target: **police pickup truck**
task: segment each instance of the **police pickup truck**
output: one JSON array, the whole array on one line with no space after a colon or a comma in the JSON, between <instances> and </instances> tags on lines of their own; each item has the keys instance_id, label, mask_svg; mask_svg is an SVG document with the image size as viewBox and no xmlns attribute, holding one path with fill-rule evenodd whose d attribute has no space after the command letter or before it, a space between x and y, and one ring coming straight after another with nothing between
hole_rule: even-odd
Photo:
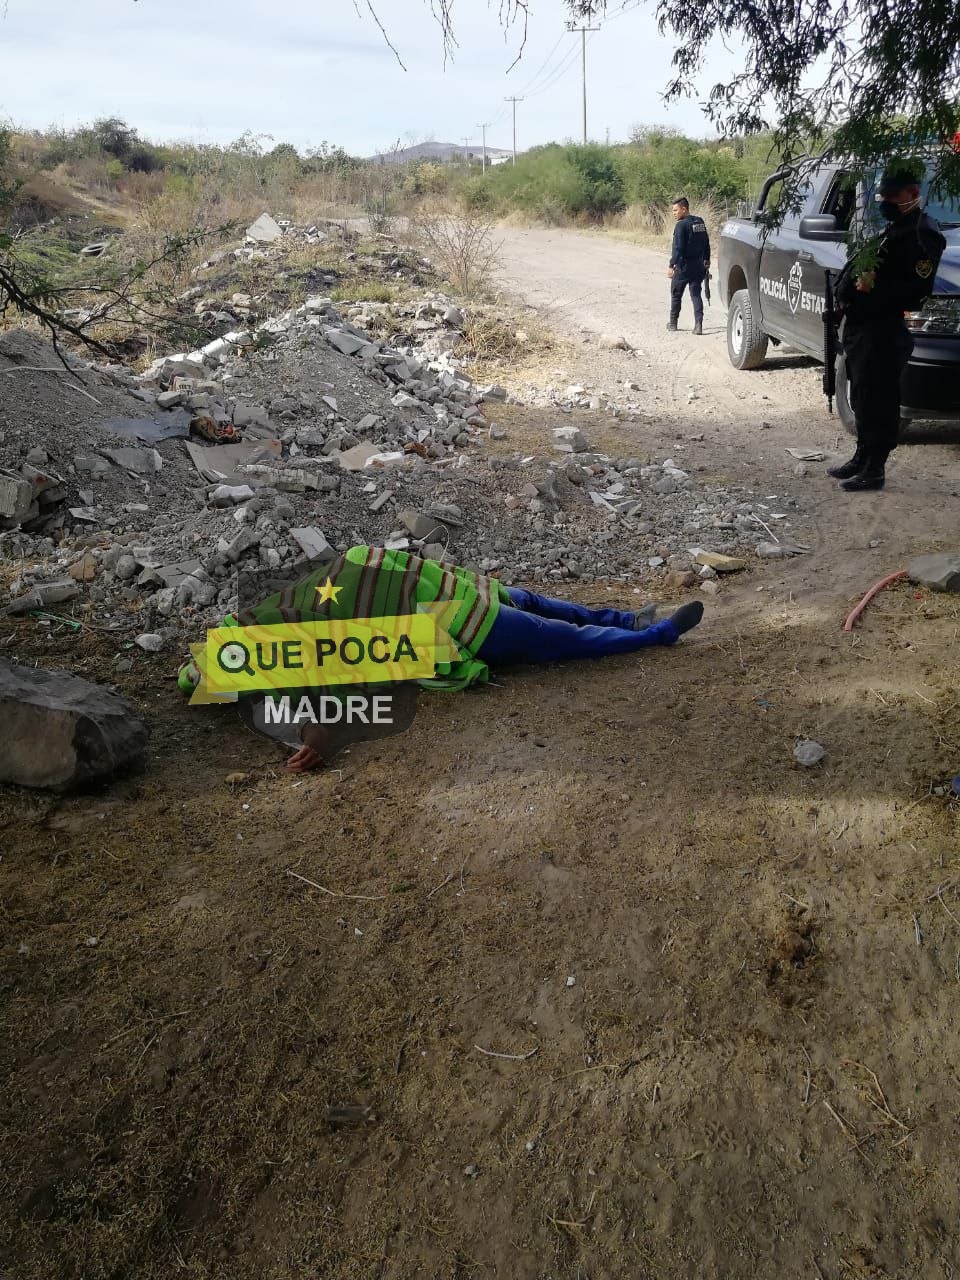
<instances>
[{"instance_id":1,"label":"police pickup truck","mask_svg":"<svg viewBox=\"0 0 960 1280\"><path fill-rule=\"evenodd\" d=\"M797 183L795 192L783 202L788 211L778 217L772 215L790 172L776 172L765 181L751 216L729 219L721 230L717 271L721 299L727 308L727 342L729 358L738 370L756 369L764 362L770 342L824 361L825 272L830 270L835 278L846 262L850 243L860 235L874 233L884 224L876 211L872 179L857 180L838 163L818 165ZM960 420L960 203L933 198L924 190L925 210L938 221L948 242L936 276L933 295L920 310L905 317L914 339L914 351L902 377L902 413L905 418ZM855 429L842 353L836 363L837 412L847 430Z\"/></svg>"}]
</instances>

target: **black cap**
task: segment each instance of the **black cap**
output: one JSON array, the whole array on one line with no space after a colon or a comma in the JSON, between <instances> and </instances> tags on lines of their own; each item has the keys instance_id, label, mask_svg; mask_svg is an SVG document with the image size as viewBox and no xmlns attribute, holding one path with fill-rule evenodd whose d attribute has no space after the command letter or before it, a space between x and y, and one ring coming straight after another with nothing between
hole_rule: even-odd
<instances>
[{"instance_id":1,"label":"black cap","mask_svg":"<svg viewBox=\"0 0 960 1280\"><path fill-rule=\"evenodd\" d=\"M895 195L906 187L921 185L926 169L924 162L918 158L895 159L889 162L883 172L878 189L880 196Z\"/></svg>"}]
</instances>

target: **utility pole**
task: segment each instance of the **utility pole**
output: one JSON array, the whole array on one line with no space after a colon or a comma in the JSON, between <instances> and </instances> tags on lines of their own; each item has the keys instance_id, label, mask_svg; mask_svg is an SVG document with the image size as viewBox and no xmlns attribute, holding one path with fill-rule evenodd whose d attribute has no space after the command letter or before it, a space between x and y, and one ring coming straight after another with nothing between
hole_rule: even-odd
<instances>
[{"instance_id":1,"label":"utility pole","mask_svg":"<svg viewBox=\"0 0 960 1280\"><path fill-rule=\"evenodd\" d=\"M470 161L469 150L469 136L463 136L462 139L464 145L464 149L462 158L464 163L468 166Z\"/></svg>"},{"instance_id":2,"label":"utility pole","mask_svg":"<svg viewBox=\"0 0 960 1280\"><path fill-rule=\"evenodd\" d=\"M516 114L517 103L524 101L523 97L506 97L505 101L512 103L513 111L513 165L516 166L517 153L516 136L517 138L516 127Z\"/></svg>"},{"instance_id":3,"label":"utility pole","mask_svg":"<svg viewBox=\"0 0 960 1280\"><path fill-rule=\"evenodd\" d=\"M489 126L489 123L483 123L476 126L482 130L482 171L485 175L487 154L486 131Z\"/></svg>"},{"instance_id":4,"label":"utility pole","mask_svg":"<svg viewBox=\"0 0 960 1280\"><path fill-rule=\"evenodd\" d=\"M586 64L586 37L588 33L599 31L599 27L584 26L578 27L569 21L566 26L569 33L581 33L582 49L582 74L583 96L583 143L586 144L588 139L587 130L587 87Z\"/></svg>"}]
</instances>

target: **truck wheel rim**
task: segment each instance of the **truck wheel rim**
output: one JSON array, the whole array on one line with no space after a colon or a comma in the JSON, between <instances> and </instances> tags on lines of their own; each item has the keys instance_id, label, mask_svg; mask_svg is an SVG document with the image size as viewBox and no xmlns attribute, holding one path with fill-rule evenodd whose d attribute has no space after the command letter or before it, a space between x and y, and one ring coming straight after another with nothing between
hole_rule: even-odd
<instances>
[{"instance_id":1,"label":"truck wheel rim","mask_svg":"<svg viewBox=\"0 0 960 1280\"><path fill-rule=\"evenodd\" d=\"M739 308L734 312L732 331L732 338L735 351L739 352L742 346L743 340L743 317L742 312Z\"/></svg>"}]
</instances>

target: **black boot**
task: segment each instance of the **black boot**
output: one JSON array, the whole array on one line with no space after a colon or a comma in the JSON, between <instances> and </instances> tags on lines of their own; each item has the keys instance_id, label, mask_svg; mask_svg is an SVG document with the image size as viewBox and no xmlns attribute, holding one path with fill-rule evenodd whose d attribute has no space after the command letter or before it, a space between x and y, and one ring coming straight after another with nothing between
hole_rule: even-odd
<instances>
[{"instance_id":1,"label":"black boot","mask_svg":"<svg viewBox=\"0 0 960 1280\"><path fill-rule=\"evenodd\" d=\"M882 490L885 484L885 468L886 456L882 454L868 454L859 472L851 477L841 481L840 488L848 492Z\"/></svg>"},{"instance_id":2,"label":"black boot","mask_svg":"<svg viewBox=\"0 0 960 1280\"><path fill-rule=\"evenodd\" d=\"M703 333L702 322L699 321L695 323L693 330L693 334L701 337Z\"/></svg>"},{"instance_id":3,"label":"black boot","mask_svg":"<svg viewBox=\"0 0 960 1280\"><path fill-rule=\"evenodd\" d=\"M866 459L865 451L862 445L858 442L854 455L845 463L827 469L827 475L841 480L845 480L857 475L863 469Z\"/></svg>"},{"instance_id":4,"label":"black boot","mask_svg":"<svg viewBox=\"0 0 960 1280\"><path fill-rule=\"evenodd\" d=\"M666 327L668 331L677 331L678 323L676 318L671 318L668 322Z\"/></svg>"},{"instance_id":5,"label":"black boot","mask_svg":"<svg viewBox=\"0 0 960 1280\"><path fill-rule=\"evenodd\" d=\"M701 601L693 601L679 607L669 619L681 636L698 625L704 616L704 607Z\"/></svg>"}]
</instances>

